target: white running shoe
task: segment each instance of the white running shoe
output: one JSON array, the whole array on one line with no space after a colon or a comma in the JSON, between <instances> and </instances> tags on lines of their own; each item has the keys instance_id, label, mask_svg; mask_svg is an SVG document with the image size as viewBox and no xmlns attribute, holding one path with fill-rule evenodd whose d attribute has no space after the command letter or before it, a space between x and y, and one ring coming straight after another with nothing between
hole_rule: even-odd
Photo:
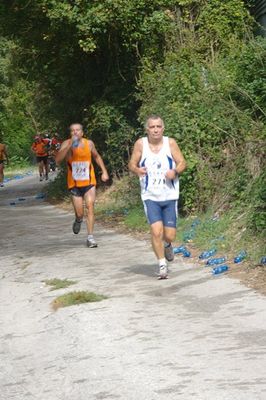
<instances>
[{"instance_id":1,"label":"white running shoe","mask_svg":"<svg viewBox=\"0 0 266 400\"><path fill-rule=\"evenodd\" d=\"M91 248L95 248L98 247L98 246L94 238L89 238L91 239L87 239L87 247Z\"/></svg>"},{"instance_id":2,"label":"white running shoe","mask_svg":"<svg viewBox=\"0 0 266 400\"><path fill-rule=\"evenodd\" d=\"M168 277L168 269L167 265L161 265L159 268L159 275L158 279L167 279Z\"/></svg>"}]
</instances>

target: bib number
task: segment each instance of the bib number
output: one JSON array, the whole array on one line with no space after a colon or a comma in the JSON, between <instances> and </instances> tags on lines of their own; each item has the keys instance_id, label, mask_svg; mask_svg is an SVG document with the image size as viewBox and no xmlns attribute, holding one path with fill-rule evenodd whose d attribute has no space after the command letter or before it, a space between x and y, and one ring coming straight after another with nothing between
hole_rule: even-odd
<instances>
[{"instance_id":1,"label":"bib number","mask_svg":"<svg viewBox=\"0 0 266 400\"><path fill-rule=\"evenodd\" d=\"M89 168L90 164L89 162L72 162L72 176L75 181L81 181L90 180L90 172Z\"/></svg>"}]
</instances>

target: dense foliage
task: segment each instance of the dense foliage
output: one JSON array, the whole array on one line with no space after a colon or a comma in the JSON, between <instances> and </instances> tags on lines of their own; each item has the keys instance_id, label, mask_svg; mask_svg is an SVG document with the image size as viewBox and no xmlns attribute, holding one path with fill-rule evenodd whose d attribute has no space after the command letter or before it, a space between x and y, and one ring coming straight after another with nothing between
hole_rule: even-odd
<instances>
[{"instance_id":1,"label":"dense foliage","mask_svg":"<svg viewBox=\"0 0 266 400\"><path fill-rule=\"evenodd\" d=\"M59 130L62 136L66 136L66 128L72 121L82 121L104 157L113 175L120 176L127 172L127 164L133 142L144 132L141 124L149 113L159 113L165 120L167 134L176 138L188 161L188 168L182 177L182 211L206 210L211 204L220 209L239 206L248 210L248 225L258 233L265 229L263 202L263 150L265 114L265 39L253 37L254 22L249 13L249 3L241 0L77 0L3 0L0 6L0 24L2 28L0 46L2 61L0 65L0 130L12 153L26 157L32 136L36 131Z\"/></svg>"}]
</instances>

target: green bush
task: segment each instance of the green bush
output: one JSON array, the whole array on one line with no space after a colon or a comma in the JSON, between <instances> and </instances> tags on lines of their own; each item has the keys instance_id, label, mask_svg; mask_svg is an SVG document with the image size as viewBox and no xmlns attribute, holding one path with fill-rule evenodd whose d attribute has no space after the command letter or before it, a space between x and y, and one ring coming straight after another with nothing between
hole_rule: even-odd
<instances>
[{"instance_id":1,"label":"green bush","mask_svg":"<svg viewBox=\"0 0 266 400\"><path fill-rule=\"evenodd\" d=\"M256 233L262 234L266 232L266 174L265 169L260 175L260 176L255 179L252 185L250 190L249 197L251 201L251 209L249 213L248 220L248 225L249 229Z\"/></svg>"}]
</instances>

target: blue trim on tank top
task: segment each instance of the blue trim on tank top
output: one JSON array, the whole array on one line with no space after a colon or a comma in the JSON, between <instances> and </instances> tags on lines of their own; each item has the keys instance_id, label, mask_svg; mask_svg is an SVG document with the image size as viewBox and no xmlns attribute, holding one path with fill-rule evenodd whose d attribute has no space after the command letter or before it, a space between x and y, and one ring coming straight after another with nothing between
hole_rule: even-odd
<instances>
[{"instance_id":1,"label":"blue trim on tank top","mask_svg":"<svg viewBox=\"0 0 266 400\"><path fill-rule=\"evenodd\" d=\"M145 190L147 190L148 184L149 182L148 173L145 177ZM140 167L145 167L146 158L141 162Z\"/></svg>"}]
</instances>

